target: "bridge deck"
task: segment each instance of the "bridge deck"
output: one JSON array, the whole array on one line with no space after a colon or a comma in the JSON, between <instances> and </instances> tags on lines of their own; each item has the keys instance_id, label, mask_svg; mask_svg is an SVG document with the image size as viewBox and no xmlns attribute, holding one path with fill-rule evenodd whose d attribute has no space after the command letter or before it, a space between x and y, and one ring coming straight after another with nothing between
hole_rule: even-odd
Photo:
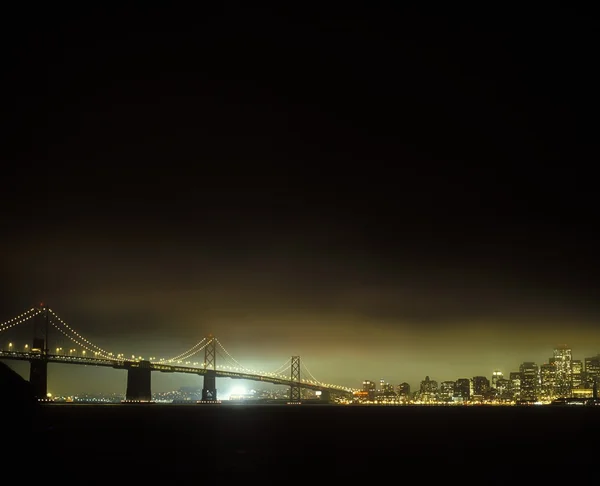
<instances>
[{"instance_id":1,"label":"bridge deck","mask_svg":"<svg viewBox=\"0 0 600 486\"><path fill-rule=\"evenodd\" d=\"M315 382L303 381L297 382L284 377L265 374L265 375L242 372L222 370L218 369L214 370L205 368L173 365L161 362L138 361L130 360L97 358L78 356L55 355L51 354L45 355L38 353L10 351L0 350L0 359L23 361L46 360L50 363L58 363L76 365L107 367L118 369L127 369L143 367L158 372L204 375L208 372L214 372L216 377L221 378L243 379L287 386L299 386L306 389L335 391L345 393L353 393L354 389L333 385L320 384Z\"/></svg>"}]
</instances>

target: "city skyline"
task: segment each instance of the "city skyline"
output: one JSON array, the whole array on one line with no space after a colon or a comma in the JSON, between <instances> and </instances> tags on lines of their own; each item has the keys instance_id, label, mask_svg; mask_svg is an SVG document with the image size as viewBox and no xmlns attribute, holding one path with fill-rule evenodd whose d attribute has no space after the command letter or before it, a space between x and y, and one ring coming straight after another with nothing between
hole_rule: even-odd
<instances>
[{"instance_id":1,"label":"city skyline","mask_svg":"<svg viewBox=\"0 0 600 486\"><path fill-rule=\"evenodd\" d=\"M176 355L212 332L248 367L275 368L292 355L300 355L322 381L350 383L363 379L398 378L416 385L425 375L448 379L518 366L523 360L544 361L554 346L565 342L582 358L600 353L600 262L594 165L599 143L593 125L597 78L593 70L594 20L566 7L483 15L478 23L458 10L429 13L415 8L321 8L318 13L230 5L210 7L190 19L161 9L79 11L51 22L37 14L15 15L3 55L7 96L2 137L2 218L4 238L0 242L4 291L0 309L0 322L44 301L95 344L132 355ZM107 370L54 370L66 386L84 386L94 372L99 386L113 384Z\"/></svg>"},{"instance_id":2,"label":"city skyline","mask_svg":"<svg viewBox=\"0 0 600 486\"><path fill-rule=\"evenodd\" d=\"M375 367L369 367L367 362L361 368L366 374L361 378L348 376L340 381L327 367L327 359L323 368L314 369L311 362L306 368L305 359L301 356L302 367L301 374L303 379L314 379L323 383L330 383L351 388L358 388L357 383L368 380L378 383L382 381L396 385L407 382L414 391L426 376L439 382L482 376L491 379L493 372L500 372L507 378L511 372L517 372L523 363L534 363L541 369L542 365L551 361L551 354L562 348L568 349L572 360L578 361L584 364L586 359L598 357L600 352L582 353L565 344L559 344L546 351L546 356L516 358L515 364L503 366L498 363L491 369L484 370L484 366L475 362L463 362L463 374L452 376L448 371L455 363L449 362L445 363L446 372L442 373L434 369L424 371L413 365L400 372L389 371L390 367L381 359L374 363ZM52 363L49 367L49 388L61 395L74 395L84 393L124 393L124 384L126 380L126 372L89 366L82 367L65 364ZM84 348L74 343L59 332L55 331L61 338L50 342L50 353L71 356L103 356L105 351L94 353L94 349L103 349L79 335L78 339L88 344ZM166 392L181 387L201 387L202 378L195 375L168 374L154 373L152 388L155 392ZM259 373L270 372L284 364L284 360L270 367L261 365L261 359L255 359L250 366L246 360L240 362L229 353L225 348L217 353L217 364L237 368L241 365L245 370ZM153 361L202 367L204 351L182 359L171 359L160 356L119 354L113 356L124 359L143 359ZM8 343L1 342L3 351L28 351L32 348L22 336L31 334L31 329L20 329L20 340ZM3 360L25 378L29 380L29 363ZM233 380L225 378L218 378L217 386L225 386L226 390L243 383L250 388L253 382L248 380ZM11 335L8 331L3 333L4 340ZM310 369L317 373L318 377L311 373ZM431 357L425 356L426 360L431 361ZM197 344L189 349L197 348Z\"/></svg>"}]
</instances>

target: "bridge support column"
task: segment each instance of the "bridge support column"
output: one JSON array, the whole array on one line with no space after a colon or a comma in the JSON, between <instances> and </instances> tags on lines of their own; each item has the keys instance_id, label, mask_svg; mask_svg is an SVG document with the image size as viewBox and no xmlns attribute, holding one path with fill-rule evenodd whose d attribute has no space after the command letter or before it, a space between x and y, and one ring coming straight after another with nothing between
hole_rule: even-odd
<instances>
[{"instance_id":1,"label":"bridge support column","mask_svg":"<svg viewBox=\"0 0 600 486\"><path fill-rule=\"evenodd\" d=\"M202 391L202 401L212 401L217 400L216 379L216 372L213 370L207 370L204 376L204 383Z\"/></svg>"},{"instance_id":2,"label":"bridge support column","mask_svg":"<svg viewBox=\"0 0 600 486\"><path fill-rule=\"evenodd\" d=\"M331 398L331 395L329 390L321 390L320 398L319 396L320 401L327 403L330 402Z\"/></svg>"},{"instance_id":3,"label":"bridge support column","mask_svg":"<svg viewBox=\"0 0 600 486\"><path fill-rule=\"evenodd\" d=\"M151 370L149 361L142 361L138 363L132 363L127 369L127 380L126 401L151 401L152 397L151 390Z\"/></svg>"},{"instance_id":4,"label":"bridge support column","mask_svg":"<svg viewBox=\"0 0 600 486\"><path fill-rule=\"evenodd\" d=\"M34 392L36 398L41 399L47 398L47 368L48 362L44 359L35 359L30 361L30 375L29 380Z\"/></svg>"}]
</instances>

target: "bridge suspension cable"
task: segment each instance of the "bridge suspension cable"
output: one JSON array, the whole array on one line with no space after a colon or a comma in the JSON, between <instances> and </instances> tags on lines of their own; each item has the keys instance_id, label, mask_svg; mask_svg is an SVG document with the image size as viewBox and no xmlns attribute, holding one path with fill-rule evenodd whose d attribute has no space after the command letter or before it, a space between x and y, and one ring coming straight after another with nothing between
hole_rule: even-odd
<instances>
[{"instance_id":1,"label":"bridge suspension cable","mask_svg":"<svg viewBox=\"0 0 600 486\"><path fill-rule=\"evenodd\" d=\"M49 322L64 335L76 344L93 353L97 353L103 358L111 360L118 360L118 358L113 357L113 353L107 351L92 343L81 335L71 327L51 309L47 309L51 314L65 329L61 328L53 319ZM67 334L69 333L74 335Z\"/></svg>"},{"instance_id":2,"label":"bridge suspension cable","mask_svg":"<svg viewBox=\"0 0 600 486\"><path fill-rule=\"evenodd\" d=\"M229 359L230 359L241 369L248 371L254 371L240 364L227 350L220 342L217 338L214 338L216 342L225 353Z\"/></svg>"},{"instance_id":3,"label":"bridge suspension cable","mask_svg":"<svg viewBox=\"0 0 600 486\"><path fill-rule=\"evenodd\" d=\"M223 360L229 359L235 364L238 369L254 374L261 375L270 375L268 376L278 375L283 378L285 378L280 371L281 369L286 370L285 366L289 367L290 357L284 365L279 367L275 372L268 372L260 370L251 369L244 366L235 359L220 342L216 337L214 340L224 352L226 354L221 356L225 359Z\"/></svg>"},{"instance_id":4,"label":"bridge suspension cable","mask_svg":"<svg viewBox=\"0 0 600 486\"><path fill-rule=\"evenodd\" d=\"M167 360L168 361L177 361L186 359L196 354L205 348L211 341L206 342L202 347L202 343L208 339L205 337L189 349L181 354Z\"/></svg>"},{"instance_id":5,"label":"bridge suspension cable","mask_svg":"<svg viewBox=\"0 0 600 486\"><path fill-rule=\"evenodd\" d=\"M319 384L322 382L315 377L314 376L306 366L302 360L301 365L307 373L312 379L314 381Z\"/></svg>"},{"instance_id":6,"label":"bridge suspension cable","mask_svg":"<svg viewBox=\"0 0 600 486\"><path fill-rule=\"evenodd\" d=\"M286 362L275 370L270 373L276 374L280 374L289 369L290 369L291 365L291 356Z\"/></svg>"},{"instance_id":7,"label":"bridge suspension cable","mask_svg":"<svg viewBox=\"0 0 600 486\"><path fill-rule=\"evenodd\" d=\"M40 309L32 308L15 317L0 324L0 333L14 327L27 321L38 315L42 312Z\"/></svg>"}]
</instances>

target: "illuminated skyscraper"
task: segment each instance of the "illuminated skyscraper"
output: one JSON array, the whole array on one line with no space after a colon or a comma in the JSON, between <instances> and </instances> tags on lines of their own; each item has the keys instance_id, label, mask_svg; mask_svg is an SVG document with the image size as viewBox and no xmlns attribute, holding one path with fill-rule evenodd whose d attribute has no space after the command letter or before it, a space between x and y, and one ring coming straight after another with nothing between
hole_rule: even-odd
<instances>
[{"instance_id":1,"label":"illuminated skyscraper","mask_svg":"<svg viewBox=\"0 0 600 486\"><path fill-rule=\"evenodd\" d=\"M473 395L482 398L486 395L489 390L490 386L490 382L488 378L484 376L474 376L472 380L473 388Z\"/></svg>"},{"instance_id":2,"label":"illuminated skyscraper","mask_svg":"<svg viewBox=\"0 0 600 486\"><path fill-rule=\"evenodd\" d=\"M376 383L370 380L366 380L364 381L363 382L363 392L367 392L369 401L373 401L375 399L376 391Z\"/></svg>"},{"instance_id":3,"label":"illuminated skyscraper","mask_svg":"<svg viewBox=\"0 0 600 486\"><path fill-rule=\"evenodd\" d=\"M583 384L583 364L581 360L571 360L572 386L574 388L581 388Z\"/></svg>"},{"instance_id":4,"label":"illuminated skyscraper","mask_svg":"<svg viewBox=\"0 0 600 486\"><path fill-rule=\"evenodd\" d=\"M511 392L511 381L507 379L503 378L499 378L496 382L496 398L502 400L507 401L512 399L513 395Z\"/></svg>"},{"instance_id":5,"label":"illuminated skyscraper","mask_svg":"<svg viewBox=\"0 0 600 486\"><path fill-rule=\"evenodd\" d=\"M510 388L510 393L515 400L520 398L521 391L522 375L520 371L518 372L510 372L509 376Z\"/></svg>"},{"instance_id":6,"label":"illuminated skyscraper","mask_svg":"<svg viewBox=\"0 0 600 486\"><path fill-rule=\"evenodd\" d=\"M425 376L425 380L421 381L420 388L420 400L431 401L437 399L438 389L438 384L436 380L431 380L429 376Z\"/></svg>"},{"instance_id":7,"label":"illuminated skyscraper","mask_svg":"<svg viewBox=\"0 0 600 486\"><path fill-rule=\"evenodd\" d=\"M584 359L585 365L585 379L586 387L593 388L594 381L597 380L600 386L600 354L593 357L588 357Z\"/></svg>"},{"instance_id":8,"label":"illuminated skyscraper","mask_svg":"<svg viewBox=\"0 0 600 486\"><path fill-rule=\"evenodd\" d=\"M467 378L459 378L456 382L455 386L454 395L455 398L460 401L469 401L471 396L471 380Z\"/></svg>"},{"instance_id":9,"label":"illuminated skyscraper","mask_svg":"<svg viewBox=\"0 0 600 486\"><path fill-rule=\"evenodd\" d=\"M439 397L442 401L447 402L451 402L454 395L454 391L456 383L453 381L444 381L440 383L440 390Z\"/></svg>"},{"instance_id":10,"label":"illuminated skyscraper","mask_svg":"<svg viewBox=\"0 0 600 486\"><path fill-rule=\"evenodd\" d=\"M572 359L572 351L568 346L563 345L561 346L557 346L554 350L555 378L555 396L558 398L571 396L572 382L572 367L571 363Z\"/></svg>"},{"instance_id":11,"label":"illuminated skyscraper","mask_svg":"<svg viewBox=\"0 0 600 486\"><path fill-rule=\"evenodd\" d=\"M540 366L540 391L539 395L542 400L551 400L556 398L556 366L554 360L551 359L549 363L545 363Z\"/></svg>"},{"instance_id":12,"label":"illuminated skyscraper","mask_svg":"<svg viewBox=\"0 0 600 486\"><path fill-rule=\"evenodd\" d=\"M398 385L397 386L397 394L398 396L406 399L410 398L410 385L405 382Z\"/></svg>"},{"instance_id":13,"label":"illuminated skyscraper","mask_svg":"<svg viewBox=\"0 0 600 486\"><path fill-rule=\"evenodd\" d=\"M525 362L520 365L521 383L521 391L520 396L522 400L535 400L538 398L539 388L539 368L537 364L533 362Z\"/></svg>"},{"instance_id":14,"label":"illuminated skyscraper","mask_svg":"<svg viewBox=\"0 0 600 486\"><path fill-rule=\"evenodd\" d=\"M492 388L497 388L497 382L498 380L503 378L503 374L502 372L498 370L494 370L492 374L492 379L491 384Z\"/></svg>"}]
</instances>

